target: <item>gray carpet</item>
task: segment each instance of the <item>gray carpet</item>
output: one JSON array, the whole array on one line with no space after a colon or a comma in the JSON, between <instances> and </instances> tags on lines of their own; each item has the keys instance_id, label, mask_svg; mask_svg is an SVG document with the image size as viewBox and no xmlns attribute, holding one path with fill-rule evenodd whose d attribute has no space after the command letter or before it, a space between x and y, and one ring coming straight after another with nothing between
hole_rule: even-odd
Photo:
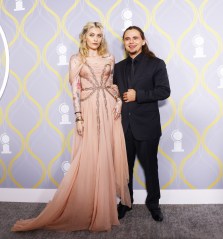
<instances>
[{"instance_id":1,"label":"gray carpet","mask_svg":"<svg viewBox=\"0 0 223 239\"><path fill-rule=\"evenodd\" d=\"M36 216L41 211L45 204L23 203L6 203L0 202L0 239L80 239L78 238L87 239L108 239L112 238L117 239L157 239L161 238L172 239L223 239L223 205L161 205L164 216L164 220L162 223L153 221L146 208L144 205L134 205L133 210L127 213L126 217L121 220L121 225L113 228L110 232L91 233L87 231L71 232L60 232L39 230L28 232L24 232L14 233L9 231L14 222L20 218L28 218Z\"/></svg>"}]
</instances>

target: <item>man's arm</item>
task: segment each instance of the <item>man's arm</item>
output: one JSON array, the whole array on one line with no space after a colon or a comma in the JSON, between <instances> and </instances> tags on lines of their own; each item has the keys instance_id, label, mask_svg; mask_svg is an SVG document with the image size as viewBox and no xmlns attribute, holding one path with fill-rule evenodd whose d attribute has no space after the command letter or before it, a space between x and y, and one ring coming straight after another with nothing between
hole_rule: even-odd
<instances>
[{"instance_id":1,"label":"man's arm","mask_svg":"<svg viewBox=\"0 0 223 239\"><path fill-rule=\"evenodd\" d=\"M117 79L116 75L117 69L116 71L117 67L115 63L113 71L113 84L117 85Z\"/></svg>"}]
</instances>

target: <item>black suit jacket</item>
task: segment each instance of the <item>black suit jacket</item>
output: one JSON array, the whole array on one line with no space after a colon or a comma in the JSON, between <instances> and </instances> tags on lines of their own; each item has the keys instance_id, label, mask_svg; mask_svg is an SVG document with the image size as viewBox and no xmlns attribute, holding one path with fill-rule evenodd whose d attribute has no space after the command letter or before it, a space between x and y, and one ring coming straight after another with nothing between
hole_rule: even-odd
<instances>
[{"instance_id":1,"label":"black suit jacket","mask_svg":"<svg viewBox=\"0 0 223 239\"><path fill-rule=\"evenodd\" d=\"M170 93L170 89L168 77L166 67L164 61L158 58L151 58L144 54L140 60L139 64L136 69L135 74L134 80L132 88L136 90L136 101L127 103L123 101L122 110L122 123L124 132L126 132L130 124L132 132L134 136L137 140L147 140L159 137L161 136L161 127L159 110L158 105L158 100L163 100L169 97ZM126 71L126 67L127 59L126 59L116 64L115 63L114 74L114 82L118 87L120 92L121 98L124 92L128 91L128 85Z\"/></svg>"}]
</instances>

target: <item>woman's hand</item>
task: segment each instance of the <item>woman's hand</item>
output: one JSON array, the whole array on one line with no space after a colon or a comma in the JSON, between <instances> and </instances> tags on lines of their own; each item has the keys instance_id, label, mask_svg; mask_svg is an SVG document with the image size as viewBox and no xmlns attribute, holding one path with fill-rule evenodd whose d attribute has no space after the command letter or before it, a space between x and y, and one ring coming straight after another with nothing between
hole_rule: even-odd
<instances>
[{"instance_id":1,"label":"woman's hand","mask_svg":"<svg viewBox=\"0 0 223 239\"><path fill-rule=\"evenodd\" d=\"M83 120L79 121L77 121L76 124L77 131L78 135L83 136L84 129Z\"/></svg>"},{"instance_id":2,"label":"woman's hand","mask_svg":"<svg viewBox=\"0 0 223 239\"><path fill-rule=\"evenodd\" d=\"M113 110L114 116L114 118L115 120L119 118L121 114L122 104L122 102L120 98L118 98L115 106Z\"/></svg>"}]
</instances>

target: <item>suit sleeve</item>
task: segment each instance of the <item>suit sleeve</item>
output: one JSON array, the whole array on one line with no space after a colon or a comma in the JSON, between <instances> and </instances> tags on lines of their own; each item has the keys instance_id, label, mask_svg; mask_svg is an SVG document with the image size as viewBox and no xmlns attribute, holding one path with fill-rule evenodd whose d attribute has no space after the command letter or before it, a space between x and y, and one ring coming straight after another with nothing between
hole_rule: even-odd
<instances>
[{"instance_id":1,"label":"suit sleeve","mask_svg":"<svg viewBox=\"0 0 223 239\"><path fill-rule=\"evenodd\" d=\"M117 79L116 75L117 69L116 71L117 67L115 63L113 71L113 84L117 85Z\"/></svg>"},{"instance_id":2,"label":"suit sleeve","mask_svg":"<svg viewBox=\"0 0 223 239\"><path fill-rule=\"evenodd\" d=\"M136 90L136 99L138 103L145 103L152 102L160 100L163 100L169 97L170 95L170 88L168 76L166 66L163 60L160 60L156 69L153 76L153 80L154 88L150 90L144 90L142 89Z\"/></svg>"}]
</instances>

